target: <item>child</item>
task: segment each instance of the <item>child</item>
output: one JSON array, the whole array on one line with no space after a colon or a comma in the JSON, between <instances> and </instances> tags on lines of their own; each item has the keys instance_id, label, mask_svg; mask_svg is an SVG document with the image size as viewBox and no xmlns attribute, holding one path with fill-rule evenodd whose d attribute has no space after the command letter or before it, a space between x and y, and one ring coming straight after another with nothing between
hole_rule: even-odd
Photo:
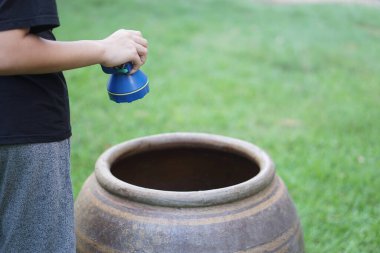
<instances>
[{"instance_id":1,"label":"child","mask_svg":"<svg viewBox=\"0 0 380 253\"><path fill-rule=\"evenodd\" d=\"M0 0L0 252L15 253L75 253L75 242L73 208L73 199L69 172L70 148L69 140L71 133L68 96L65 80L61 71L96 64L101 64L108 67L117 66L127 62L132 62L134 66L132 74L146 61L148 44L139 31L119 30L103 40L87 40L68 42L56 42L51 30L59 25L55 0Z\"/></svg>"}]
</instances>

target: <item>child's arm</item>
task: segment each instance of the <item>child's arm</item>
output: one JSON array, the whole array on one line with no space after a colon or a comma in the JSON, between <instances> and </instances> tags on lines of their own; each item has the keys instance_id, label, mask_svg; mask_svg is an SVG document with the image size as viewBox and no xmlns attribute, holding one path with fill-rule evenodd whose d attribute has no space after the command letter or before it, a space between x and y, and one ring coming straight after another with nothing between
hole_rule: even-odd
<instances>
[{"instance_id":1,"label":"child's arm","mask_svg":"<svg viewBox=\"0 0 380 253\"><path fill-rule=\"evenodd\" d=\"M28 29L14 29L16 30L0 31L0 75L33 74L51 73L71 69L97 64L101 64L108 67L117 66L127 62L133 62L134 67L132 72L136 71L145 61L147 56L147 41L142 37L141 32L125 30L119 30L103 40L86 40L69 42L53 41L47 40L30 33Z\"/></svg>"}]
</instances>

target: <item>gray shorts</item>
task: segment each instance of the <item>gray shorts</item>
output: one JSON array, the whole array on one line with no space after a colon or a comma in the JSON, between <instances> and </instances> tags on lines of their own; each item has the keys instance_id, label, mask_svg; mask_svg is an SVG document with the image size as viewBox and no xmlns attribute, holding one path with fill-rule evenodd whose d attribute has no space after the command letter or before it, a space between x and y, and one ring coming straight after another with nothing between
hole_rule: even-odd
<instances>
[{"instance_id":1,"label":"gray shorts","mask_svg":"<svg viewBox=\"0 0 380 253\"><path fill-rule=\"evenodd\" d=\"M11 145L0 145L0 253L75 253L75 245L73 203L73 198L70 174L70 144L68 139L58 142L35 144Z\"/></svg>"}]
</instances>

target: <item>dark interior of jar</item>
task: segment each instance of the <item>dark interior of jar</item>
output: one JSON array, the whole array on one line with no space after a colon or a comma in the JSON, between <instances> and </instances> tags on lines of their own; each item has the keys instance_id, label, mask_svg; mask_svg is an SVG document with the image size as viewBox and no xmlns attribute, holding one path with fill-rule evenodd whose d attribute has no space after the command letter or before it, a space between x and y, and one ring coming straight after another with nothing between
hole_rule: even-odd
<instances>
[{"instance_id":1,"label":"dark interior of jar","mask_svg":"<svg viewBox=\"0 0 380 253\"><path fill-rule=\"evenodd\" d=\"M172 148L142 152L129 156L122 157L115 162L111 167L111 173L117 178L130 184L146 188L170 191L195 191L216 189L231 186L249 180L258 174L260 169L257 163L238 154L214 149L202 148L183 148Z\"/></svg>"}]
</instances>

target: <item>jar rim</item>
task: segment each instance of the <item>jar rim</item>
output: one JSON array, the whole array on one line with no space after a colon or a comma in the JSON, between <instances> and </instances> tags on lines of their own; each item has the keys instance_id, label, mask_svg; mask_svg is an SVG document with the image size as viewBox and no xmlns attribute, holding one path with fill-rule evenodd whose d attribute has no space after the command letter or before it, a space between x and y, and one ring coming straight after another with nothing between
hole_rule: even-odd
<instances>
[{"instance_id":1,"label":"jar rim","mask_svg":"<svg viewBox=\"0 0 380 253\"><path fill-rule=\"evenodd\" d=\"M239 200L253 195L259 192L266 187L272 182L275 172L274 164L266 152L255 145L248 142L233 138L214 134L177 132L178 133L168 133L153 135L134 139L116 145L108 149L99 156L95 166L95 177L99 184L106 190L111 193L130 200L146 204L170 207L196 207L209 206L223 204ZM128 183L117 178L111 172L111 167L114 162L121 157L147 151L156 149L178 147L198 147L209 148L217 150L226 150L235 154L241 155L257 164L259 168L258 174L247 180L234 185L216 189L196 191L169 191L146 188Z\"/></svg>"}]
</instances>

